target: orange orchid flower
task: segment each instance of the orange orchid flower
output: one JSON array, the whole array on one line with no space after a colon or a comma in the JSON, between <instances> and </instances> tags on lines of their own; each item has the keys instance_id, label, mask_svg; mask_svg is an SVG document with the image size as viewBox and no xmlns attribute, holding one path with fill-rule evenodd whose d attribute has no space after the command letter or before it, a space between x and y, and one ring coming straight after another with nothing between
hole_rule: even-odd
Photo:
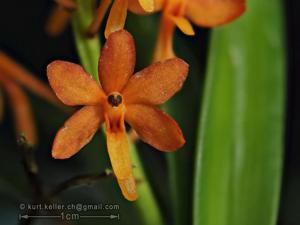
<instances>
[{"instance_id":1,"label":"orange orchid flower","mask_svg":"<svg viewBox=\"0 0 300 225\"><path fill-rule=\"evenodd\" d=\"M127 14L127 10L130 5L138 5L143 11L148 13L152 12L156 8L154 0L114 0L107 22L105 33L106 38L113 32L124 28L124 26ZM46 33L51 36L57 36L62 33L65 28L70 22L72 16L72 12L79 7L77 3L73 0L55 0L57 4L53 9L47 21L46 26ZM99 5L96 11L95 16L89 27L87 29L87 36L94 36L98 31L105 15L112 1L113 0L101 0Z\"/></svg>"},{"instance_id":2,"label":"orange orchid flower","mask_svg":"<svg viewBox=\"0 0 300 225\"><path fill-rule=\"evenodd\" d=\"M4 75L9 79L25 87L38 96L46 100L54 105L61 107L65 110L66 110L58 100L49 87L47 86L42 82L37 79L36 80L36 75L33 74L12 58L5 53L0 50L0 70L2 73Z\"/></svg>"},{"instance_id":3,"label":"orange orchid flower","mask_svg":"<svg viewBox=\"0 0 300 225\"><path fill-rule=\"evenodd\" d=\"M37 136L34 121L31 110L30 104L27 97L25 93L20 86L24 86L25 87L37 95L55 105L67 110L58 100L50 88L34 77L36 76L30 72L12 58L5 53L0 50L0 86L6 94L11 105L12 110L14 114L16 131L18 138L21 134L26 136L28 144L35 146L37 142ZM0 122L3 116L4 106L3 97L4 96L0 95Z\"/></svg>"},{"instance_id":4,"label":"orange orchid flower","mask_svg":"<svg viewBox=\"0 0 300 225\"><path fill-rule=\"evenodd\" d=\"M184 33L188 35L194 35L194 31L190 21L198 26L207 27L213 27L225 24L230 22L242 15L246 7L246 0L155 0L155 11L162 10L162 16L159 30L159 34L156 45L154 57L154 61L156 61L174 57L173 44L173 33L176 26ZM129 5L129 9L136 14L147 14L139 5L132 1L132 4Z\"/></svg>"},{"instance_id":5,"label":"orange orchid flower","mask_svg":"<svg viewBox=\"0 0 300 225\"><path fill-rule=\"evenodd\" d=\"M127 9L131 10L131 8L135 9L136 4L144 13L151 13L159 6L155 6L155 0L115 0L111 8L108 19L106 24L105 33L104 32L106 39L113 32L123 29L124 27L127 15ZM109 7L111 0L102 0L96 12L94 19L88 29L88 35L91 36L95 35L99 29L105 14Z\"/></svg>"},{"instance_id":6,"label":"orange orchid flower","mask_svg":"<svg viewBox=\"0 0 300 225\"><path fill-rule=\"evenodd\" d=\"M107 147L113 170L125 198L132 201L137 199L136 187L132 169L125 126L125 121L134 129L143 141L162 151L173 151L181 147L185 142L182 132L176 122L170 117L157 108L157 105L162 104L176 93L182 86L188 73L188 64L178 58L174 58L154 64L133 75L135 63L135 49L133 37L124 29L111 34L104 45L99 62L99 76L102 87L79 65L64 61L54 61L48 65L47 72L49 83L60 100L67 105L82 105L84 106L65 122L64 126L59 130L55 138L52 150L52 156L57 159L65 159L71 157L90 141L103 122L106 124Z\"/></svg>"},{"instance_id":7,"label":"orange orchid flower","mask_svg":"<svg viewBox=\"0 0 300 225\"><path fill-rule=\"evenodd\" d=\"M28 144L33 146L37 144L37 139L36 130L32 114L29 102L26 95L20 87L12 81L10 80L0 71L0 86L6 93L8 97L11 104L12 110L14 114L15 124L17 136L22 135L26 137ZM0 107L1 115L2 120L4 104L3 101L3 96L0 96L1 97L0 101L1 103Z\"/></svg>"}]
</instances>

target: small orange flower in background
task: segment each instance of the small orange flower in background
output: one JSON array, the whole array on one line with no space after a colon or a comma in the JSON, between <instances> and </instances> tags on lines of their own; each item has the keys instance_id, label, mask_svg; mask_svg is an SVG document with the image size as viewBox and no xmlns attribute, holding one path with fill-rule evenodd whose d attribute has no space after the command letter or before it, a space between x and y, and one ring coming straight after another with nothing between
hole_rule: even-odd
<instances>
[{"instance_id":1,"label":"small orange flower in background","mask_svg":"<svg viewBox=\"0 0 300 225\"><path fill-rule=\"evenodd\" d=\"M230 22L242 15L246 7L246 0L155 0L159 2L155 4L162 7L155 10L162 10L162 16L160 24L159 33L155 49L154 57L154 61L170 58L175 56L173 49L173 34L176 26L184 33L188 35L194 35L194 31L190 21L192 21L195 25L205 27L216 27ZM136 13L145 14L141 8L136 7L130 9Z\"/></svg>"},{"instance_id":2,"label":"small orange flower in background","mask_svg":"<svg viewBox=\"0 0 300 225\"><path fill-rule=\"evenodd\" d=\"M29 102L24 91L20 87L10 80L5 77L3 73L0 72L0 86L6 93L8 97L14 116L16 130L17 136L24 135L29 145L34 146L37 142L37 138L36 129ZM4 106L3 99L0 99L1 103L0 107L1 113L1 118L2 120Z\"/></svg>"},{"instance_id":3,"label":"small orange flower in background","mask_svg":"<svg viewBox=\"0 0 300 225\"><path fill-rule=\"evenodd\" d=\"M114 0L105 28L105 37L107 38L111 33L124 28L128 10L135 14L142 15L148 14L159 11L162 11L162 16L160 24L159 33L156 44L153 61L157 61L171 58L175 56L173 49L173 34L176 26L187 35L194 35L194 31L191 22L198 26L207 27L214 27L226 24L236 19L242 15L246 8L246 0ZM60 10L61 12L56 12L61 16L58 16L53 13L48 22L48 30L53 30L56 32L47 32L56 34L58 30L61 32L66 23L65 17L64 14L71 15L68 11L76 9L74 0L56 0L60 5L55 12ZM87 29L87 35L92 36L98 32L104 17L111 3L111 0L101 0L94 17L93 21Z\"/></svg>"},{"instance_id":4,"label":"small orange flower in background","mask_svg":"<svg viewBox=\"0 0 300 225\"><path fill-rule=\"evenodd\" d=\"M156 7L157 9L157 6L155 6L155 1L153 0L114 0L114 2L111 8L105 29L105 37L107 38L111 33L124 28L125 23L127 15L127 11L129 8L129 10L136 5L140 7L143 12L149 13L153 12ZM88 34L92 36L93 35L97 33L99 29L105 14L111 2L111 0L101 0L100 4L95 15L95 17L90 26L88 29Z\"/></svg>"},{"instance_id":5,"label":"small orange flower in background","mask_svg":"<svg viewBox=\"0 0 300 225\"><path fill-rule=\"evenodd\" d=\"M127 13L127 9L136 14L143 15L153 12L162 11L162 16L154 56L154 61L157 61L174 57L175 55L173 49L173 33L176 26L184 33L188 35L194 35L194 31L190 21L199 26L206 27L213 27L225 24L230 22L242 15L246 7L246 0L155 0L151 5L149 1L148 5L154 6L149 11L145 10L145 7L142 7L141 1L135 0L115 0L108 19L105 30L105 36L107 37L112 32L123 29L125 22ZM102 0L102 1L98 9L94 20L88 30L89 34L94 34L98 31L105 13L110 3L110 0Z\"/></svg>"},{"instance_id":6,"label":"small orange flower in background","mask_svg":"<svg viewBox=\"0 0 300 225\"><path fill-rule=\"evenodd\" d=\"M56 97L52 92L50 88L37 79L35 75L31 73L4 52L0 51L0 86L6 94L10 103L12 110L14 114L15 124L17 136L24 135L29 145L36 145L37 141L37 137L35 125L31 110L30 104L25 92L22 90L21 85L25 87L38 96L57 106L61 106L61 104ZM0 120L2 119L4 106L3 97L0 92Z\"/></svg>"},{"instance_id":7,"label":"small orange flower in background","mask_svg":"<svg viewBox=\"0 0 300 225\"><path fill-rule=\"evenodd\" d=\"M79 65L64 61L54 61L47 66L48 81L60 100L67 105L83 105L83 107L72 116L57 133L52 150L52 157L59 159L65 159L74 155L91 140L93 136L105 121L106 127L107 147L113 170L125 198L132 201L137 198L136 187L132 169L124 120L134 129L143 141L162 151L173 151L181 147L185 142L181 130L175 121L156 107L165 102L181 88L188 74L188 64L178 58L174 58L154 64L133 75L135 63L135 49L133 37L124 29L111 34L104 45L99 62L99 76L102 87Z\"/></svg>"},{"instance_id":8,"label":"small orange flower in background","mask_svg":"<svg viewBox=\"0 0 300 225\"><path fill-rule=\"evenodd\" d=\"M105 30L105 36L106 38L113 32L124 28L125 23L127 15L127 12L129 5L138 5L144 12L151 13L156 8L154 0L114 0L110 11ZM70 22L72 16L72 12L80 7L75 0L55 0L56 4L49 16L46 25L45 29L47 34L51 36L57 36L63 32L66 27ZM92 36L96 35L102 23L103 19L109 8L111 4L112 0L101 0L99 5L96 10L94 18L90 25L87 29L87 35Z\"/></svg>"}]
</instances>

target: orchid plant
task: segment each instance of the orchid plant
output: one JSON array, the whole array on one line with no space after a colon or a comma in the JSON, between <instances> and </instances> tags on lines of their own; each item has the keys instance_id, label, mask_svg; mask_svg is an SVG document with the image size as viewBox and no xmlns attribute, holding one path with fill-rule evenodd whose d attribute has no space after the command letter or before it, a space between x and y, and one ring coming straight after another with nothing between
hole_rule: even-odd
<instances>
[{"instance_id":1,"label":"orchid plant","mask_svg":"<svg viewBox=\"0 0 300 225\"><path fill-rule=\"evenodd\" d=\"M77 105L86 105L82 109L73 115L57 133L52 150L52 157L59 159L65 159L71 157L90 141L103 122L106 124L107 146L113 169L120 187L125 198L129 200L135 200L137 196L134 177L132 171L132 164L130 160L124 121L128 122L136 133L142 140L160 150L165 151L172 151L181 147L185 143L181 130L173 120L154 106L163 103L180 89L188 73L188 65L182 60L174 56L172 38L175 26L188 35L194 35L194 30L189 20L199 26L212 27L222 25L230 22L242 15L245 10L245 0L194 0L190 1L178 0L115 0L111 8L107 21L104 34L107 40L103 48L99 62L99 69L98 73L100 85L89 74L83 68L78 65L63 61L55 61L48 65L47 72L50 84L57 96L64 104L72 106ZM133 39L127 31L123 30L128 10L138 15L145 15L159 11L163 11L153 61L166 60L157 63L133 75L135 62L135 49ZM80 7L74 0L57 0L58 6L51 15L46 28L49 34L54 35L61 32L70 18L70 12ZM97 33L111 2L110 0L101 0L90 26L85 29L86 37L93 36Z\"/></svg>"},{"instance_id":2,"label":"orchid plant","mask_svg":"<svg viewBox=\"0 0 300 225\"><path fill-rule=\"evenodd\" d=\"M283 91L284 78L280 26L280 8L277 1L270 3L258 0L248 1L242 0L55 0L54 6L47 18L45 32L52 37L58 36L72 23L79 62L55 55L45 63L43 76L48 80L49 86L38 80L35 75L1 50L0 55L0 121L4 115L5 99L10 103L14 117L16 135L19 142L25 171L34 192L33 201L55 202L58 195L72 187L93 184L111 176L110 187L119 201L130 207L134 206L141 218L143 225L183 224L204 225L239 225L243 224L274 225L278 195L280 188L281 150L284 112ZM46 101L68 113L68 119L61 126L49 131L54 138L42 137L50 141L52 146L42 145L51 163L68 166L67 160L87 159L80 150L87 147L87 154L95 148L100 153L95 161L105 159L107 150L109 160L103 173L98 170L96 174L79 175L63 181L53 188L43 184L35 158L28 154L28 149L39 148L38 130L30 101L23 87ZM190 46L177 44L177 27L184 35L199 37L198 32L202 28L212 28L209 50L208 63L206 75L200 73L198 58ZM151 44L148 39L144 41L143 55L151 56L146 68L141 67L139 60L140 53L136 54L135 40L142 40L136 29L142 29L141 33L157 35ZM150 161L144 169L139 150L148 148L159 150L150 154L158 154L164 165L157 169L156 162ZM128 16L137 20L147 16L156 26L150 27L126 26ZM161 177L166 182L152 183L150 169L154 178ZM247 221L249 208L255 212L256 217ZM104 185L99 188L106 193L99 198L108 198ZM194 91L195 76L201 81ZM265 19L264 9L274 17ZM261 207L256 207L261 198L263 203ZM97 142L97 137L102 137L103 142ZM174 108L164 104L170 101ZM58 167L57 171L60 175L64 172ZM157 189L163 189L166 198ZM253 38L253 32L257 30L257 37ZM199 118L192 117L192 110Z\"/></svg>"}]
</instances>

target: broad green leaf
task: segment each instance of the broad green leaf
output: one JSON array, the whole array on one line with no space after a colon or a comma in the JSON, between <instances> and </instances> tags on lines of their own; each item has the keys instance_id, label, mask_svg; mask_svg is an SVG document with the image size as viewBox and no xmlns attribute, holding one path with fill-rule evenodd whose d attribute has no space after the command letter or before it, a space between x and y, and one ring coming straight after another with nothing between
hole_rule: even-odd
<instances>
[{"instance_id":1,"label":"broad green leaf","mask_svg":"<svg viewBox=\"0 0 300 225\"><path fill-rule=\"evenodd\" d=\"M268 1L253 0L248 2L248 8L246 14L235 23L213 30L212 35L202 111L199 127L195 174L193 223L198 225L274 225L276 221L281 177L284 130L285 84L285 63L284 40L282 13L283 8L280 0Z\"/></svg>"}]
</instances>

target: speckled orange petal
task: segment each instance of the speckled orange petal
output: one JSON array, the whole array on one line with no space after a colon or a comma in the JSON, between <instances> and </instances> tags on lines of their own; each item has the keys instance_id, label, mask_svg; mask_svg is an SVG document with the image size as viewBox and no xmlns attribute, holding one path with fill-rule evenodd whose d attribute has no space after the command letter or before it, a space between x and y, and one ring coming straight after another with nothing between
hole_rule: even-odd
<instances>
[{"instance_id":1,"label":"speckled orange petal","mask_svg":"<svg viewBox=\"0 0 300 225\"><path fill-rule=\"evenodd\" d=\"M120 30L124 28L125 22L127 16L128 0L115 0L112 6L107 22L104 34L105 34L105 37L108 38L110 34L116 31Z\"/></svg>"},{"instance_id":2,"label":"speckled orange petal","mask_svg":"<svg viewBox=\"0 0 300 225\"><path fill-rule=\"evenodd\" d=\"M11 106L12 110L14 114L15 123L17 138L21 135L25 136L28 143L28 144L32 145L36 145L37 141L37 135L35 125L30 106L30 104L25 94L19 86L4 77L3 74L0 74L0 83L7 93Z\"/></svg>"},{"instance_id":3,"label":"speckled orange petal","mask_svg":"<svg viewBox=\"0 0 300 225\"><path fill-rule=\"evenodd\" d=\"M135 201L138 197L137 191L136 188L136 183L133 175L130 175L128 178L124 179L117 179L118 183L123 195L127 200L131 201Z\"/></svg>"},{"instance_id":4,"label":"speckled orange petal","mask_svg":"<svg viewBox=\"0 0 300 225\"><path fill-rule=\"evenodd\" d=\"M105 98L106 98L104 93L100 86L96 82L82 67L76 64L64 61L56 60L49 64L47 68L47 74L49 82L52 88L58 97L64 104L69 105L92 105L99 104Z\"/></svg>"},{"instance_id":5,"label":"speckled orange petal","mask_svg":"<svg viewBox=\"0 0 300 225\"><path fill-rule=\"evenodd\" d=\"M144 10L138 0L128 0L128 8L131 12L136 14L141 15L149 14L151 12L156 12L160 10L161 10L164 0L154 0L154 9L152 11L148 12Z\"/></svg>"},{"instance_id":6,"label":"speckled orange petal","mask_svg":"<svg viewBox=\"0 0 300 225\"><path fill-rule=\"evenodd\" d=\"M155 62L163 60L170 58L175 57L175 54L173 50L173 34L175 29L175 25L173 21L169 18L169 15L163 15L161 20L160 25L158 36L156 42L153 59L153 62Z\"/></svg>"},{"instance_id":7,"label":"speckled orange petal","mask_svg":"<svg viewBox=\"0 0 300 225\"><path fill-rule=\"evenodd\" d=\"M228 23L242 15L245 10L246 6L246 0L188 0L186 8L186 16L190 19L196 24L200 26L208 27L212 27Z\"/></svg>"},{"instance_id":8,"label":"speckled orange petal","mask_svg":"<svg viewBox=\"0 0 300 225\"><path fill-rule=\"evenodd\" d=\"M186 18L178 16L170 16L170 18L183 33L187 35L194 35L195 33L193 28L191 24Z\"/></svg>"},{"instance_id":9,"label":"speckled orange petal","mask_svg":"<svg viewBox=\"0 0 300 225\"><path fill-rule=\"evenodd\" d=\"M70 157L75 154L88 143L89 143L92 138L96 132L100 127L104 119L103 113L100 107L94 106L85 106L73 115L65 122L64 126L60 129L56 135L52 149L52 154L53 158L60 159L65 159Z\"/></svg>"},{"instance_id":10,"label":"speckled orange petal","mask_svg":"<svg viewBox=\"0 0 300 225\"><path fill-rule=\"evenodd\" d=\"M23 66L16 62L10 57L4 53L0 51L0 70L8 77L21 84L37 95L43 98L56 105L62 106L61 105L59 101L53 93L50 88L36 78L36 76L28 71Z\"/></svg>"},{"instance_id":11,"label":"speckled orange petal","mask_svg":"<svg viewBox=\"0 0 300 225\"><path fill-rule=\"evenodd\" d=\"M139 104L134 105L128 105L125 117L125 119L137 133L142 140L152 146L159 150L168 152L177 150L184 145L185 141L181 130L175 121L170 117L157 108L145 105Z\"/></svg>"},{"instance_id":12,"label":"speckled orange petal","mask_svg":"<svg viewBox=\"0 0 300 225\"><path fill-rule=\"evenodd\" d=\"M94 17L92 22L88 28L87 33L88 35L92 37L93 36L98 32L102 23L104 17L111 3L111 0L101 0L100 4L97 9Z\"/></svg>"},{"instance_id":13,"label":"speckled orange petal","mask_svg":"<svg viewBox=\"0 0 300 225\"><path fill-rule=\"evenodd\" d=\"M110 159L114 173L117 179L122 192L124 196L127 200L133 201L137 199L136 185L133 177L132 166L130 158L128 142L124 124L124 114L119 116L119 120L115 121L111 121L112 119L108 117L105 117L106 122L106 126L107 146Z\"/></svg>"},{"instance_id":14,"label":"speckled orange petal","mask_svg":"<svg viewBox=\"0 0 300 225\"><path fill-rule=\"evenodd\" d=\"M164 61L155 63L132 76L129 81L122 93L126 104L131 104L140 103L157 105L163 103L171 97L178 91L180 90L187 76L189 65L182 60L178 58L173 58Z\"/></svg>"},{"instance_id":15,"label":"speckled orange petal","mask_svg":"<svg viewBox=\"0 0 300 225\"><path fill-rule=\"evenodd\" d=\"M101 84L105 92L108 94L115 91L121 91L134 71L135 61L135 49L133 37L132 38L131 34L124 30L120 30L111 34L107 40L102 50L101 55L99 62L99 76Z\"/></svg>"}]
</instances>

